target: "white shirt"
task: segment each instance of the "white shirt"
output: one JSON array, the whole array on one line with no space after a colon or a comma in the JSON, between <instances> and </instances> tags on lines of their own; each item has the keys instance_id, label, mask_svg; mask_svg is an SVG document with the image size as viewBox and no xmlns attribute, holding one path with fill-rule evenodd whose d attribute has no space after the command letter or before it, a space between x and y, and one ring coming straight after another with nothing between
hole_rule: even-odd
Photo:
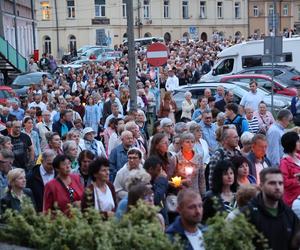
<instances>
[{"instance_id":1,"label":"white shirt","mask_svg":"<svg viewBox=\"0 0 300 250\"><path fill-rule=\"evenodd\" d=\"M253 109L253 111L257 111L260 102L263 101L263 95L259 93L258 92L254 93L250 91L245 95L243 96L241 101L240 104L242 106L245 108L249 107Z\"/></svg>"},{"instance_id":2,"label":"white shirt","mask_svg":"<svg viewBox=\"0 0 300 250\"><path fill-rule=\"evenodd\" d=\"M99 188L94 185L94 195L95 205L95 209L99 211L103 211L105 212L112 211L115 207L115 205L111 191L107 184L106 186L105 184L105 192L102 192Z\"/></svg>"},{"instance_id":3,"label":"white shirt","mask_svg":"<svg viewBox=\"0 0 300 250\"><path fill-rule=\"evenodd\" d=\"M116 118L116 119L119 118L123 118L123 115L119 113L117 117L114 116L116 115L112 114L111 114L106 118L104 126L105 130L107 128L109 123L112 118Z\"/></svg>"},{"instance_id":4,"label":"white shirt","mask_svg":"<svg viewBox=\"0 0 300 250\"><path fill-rule=\"evenodd\" d=\"M47 105L45 103L41 102L37 104L36 102L33 102L28 105L29 108L34 107L38 107L42 110L40 111L45 111L47 109Z\"/></svg>"},{"instance_id":5,"label":"white shirt","mask_svg":"<svg viewBox=\"0 0 300 250\"><path fill-rule=\"evenodd\" d=\"M165 86L167 91L173 91L177 89L178 89L179 85L179 80L177 76L175 75L172 77L169 76L167 79L166 84Z\"/></svg>"},{"instance_id":6,"label":"white shirt","mask_svg":"<svg viewBox=\"0 0 300 250\"><path fill-rule=\"evenodd\" d=\"M48 174L50 173L47 173L42 164L39 169L40 169L40 174L42 178L44 186L50 181L54 178L54 171L51 172L53 173Z\"/></svg>"},{"instance_id":7,"label":"white shirt","mask_svg":"<svg viewBox=\"0 0 300 250\"><path fill-rule=\"evenodd\" d=\"M194 233L190 233L186 231L185 230L185 234L188 239L194 250L205 250L204 245L203 235L201 231L199 229Z\"/></svg>"}]
</instances>

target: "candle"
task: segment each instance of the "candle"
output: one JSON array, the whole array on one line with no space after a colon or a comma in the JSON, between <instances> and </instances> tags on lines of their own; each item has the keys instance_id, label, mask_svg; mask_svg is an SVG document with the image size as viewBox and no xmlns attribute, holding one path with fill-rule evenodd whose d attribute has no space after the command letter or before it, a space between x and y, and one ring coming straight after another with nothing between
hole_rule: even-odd
<instances>
[{"instance_id":1,"label":"candle","mask_svg":"<svg viewBox=\"0 0 300 250\"><path fill-rule=\"evenodd\" d=\"M193 167L189 166L185 167L185 172L186 176L191 176L193 172Z\"/></svg>"},{"instance_id":2,"label":"candle","mask_svg":"<svg viewBox=\"0 0 300 250\"><path fill-rule=\"evenodd\" d=\"M171 181L174 187L176 188L181 186L181 181L182 181L181 177L176 176L172 178L171 177Z\"/></svg>"}]
</instances>

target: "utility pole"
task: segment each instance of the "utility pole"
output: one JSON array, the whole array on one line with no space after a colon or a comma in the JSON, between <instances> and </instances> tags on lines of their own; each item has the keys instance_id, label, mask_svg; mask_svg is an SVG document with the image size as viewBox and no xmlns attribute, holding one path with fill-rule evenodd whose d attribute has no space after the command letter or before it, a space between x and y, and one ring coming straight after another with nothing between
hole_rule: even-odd
<instances>
[{"instance_id":1,"label":"utility pole","mask_svg":"<svg viewBox=\"0 0 300 250\"><path fill-rule=\"evenodd\" d=\"M129 69L129 82L130 90L129 88L130 94L130 110L136 110L137 108L137 101L136 80L136 66L135 53L134 32L133 1L134 0L127 0L126 8L127 14L127 25L128 45L128 59Z\"/></svg>"},{"instance_id":2,"label":"utility pole","mask_svg":"<svg viewBox=\"0 0 300 250\"><path fill-rule=\"evenodd\" d=\"M274 115L274 72L275 54L275 41L276 37L278 34L277 16L277 5L276 7L277 1L275 0L273 0L273 5L272 22L272 35L273 33L272 40L272 80L271 97L271 110Z\"/></svg>"},{"instance_id":3,"label":"utility pole","mask_svg":"<svg viewBox=\"0 0 300 250\"><path fill-rule=\"evenodd\" d=\"M60 45L59 30L58 15L57 0L54 0L55 15L56 23L56 30L57 46L57 57L61 56L60 55L60 49L59 51Z\"/></svg>"},{"instance_id":4,"label":"utility pole","mask_svg":"<svg viewBox=\"0 0 300 250\"><path fill-rule=\"evenodd\" d=\"M138 9L137 7L138 13L138 38L141 38L141 11L140 13L141 4L140 0L138 0Z\"/></svg>"}]
</instances>

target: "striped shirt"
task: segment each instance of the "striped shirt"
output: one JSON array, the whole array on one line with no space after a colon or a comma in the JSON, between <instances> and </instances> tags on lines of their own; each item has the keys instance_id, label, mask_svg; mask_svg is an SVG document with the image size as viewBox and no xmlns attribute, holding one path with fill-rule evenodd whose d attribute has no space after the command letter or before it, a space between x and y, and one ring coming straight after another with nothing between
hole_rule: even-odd
<instances>
[{"instance_id":1,"label":"striped shirt","mask_svg":"<svg viewBox=\"0 0 300 250\"><path fill-rule=\"evenodd\" d=\"M247 121L249 125L249 132L256 134L259 130L260 129L259 122L257 118L257 117L254 116L252 119L253 120L248 120L247 118Z\"/></svg>"}]
</instances>

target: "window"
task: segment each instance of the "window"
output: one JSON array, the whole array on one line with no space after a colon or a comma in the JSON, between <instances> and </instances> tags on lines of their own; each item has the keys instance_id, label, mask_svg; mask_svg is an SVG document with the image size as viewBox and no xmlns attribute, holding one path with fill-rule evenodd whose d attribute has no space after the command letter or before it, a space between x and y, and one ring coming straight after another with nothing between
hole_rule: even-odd
<instances>
[{"instance_id":1,"label":"window","mask_svg":"<svg viewBox=\"0 0 300 250\"><path fill-rule=\"evenodd\" d=\"M69 51L72 52L76 51L77 50L76 41L76 37L74 35L70 35L69 40Z\"/></svg>"},{"instance_id":2,"label":"window","mask_svg":"<svg viewBox=\"0 0 300 250\"><path fill-rule=\"evenodd\" d=\"M202 19L206 18L206 1L200 1L200 18Z\"/></svg>"},{"instance_id":3,"label":"window","mask_svg":"<svg viewBox=\"0 0 300 250\"><path fill-rule=\"evenodd\" d=\"M241 18L240 9L240 2L235 2L234 12L235 14L235 19L240 19Z\"/></svg>"},{"instance_id":4,"label":"window","mask_svg":"<svg viewBox=\"0 0 300 250\"><path fill-rule=\"evenodd\" d=\"M253 15L254 17L258 17L259 15L259 11L258 6L254 5L256 6L253 6Z\"/></svg>"},{"instance_id":5,"label":"window","mask_svg":"<svg viewBox=\"0 0 300 250\"><path fill-rule=\"evenodd\" d=\"M288 4L284 4L283 9L283 16L288 16L288 11L289 7Z\"/></svg>"},{"instance_id":6,"label":"window","mask_svg":"<svg viewBox=\"0 0 300 250\"><path fill-rule=\"evenodd\" d=\"M217 2L217 18L223 18L223 2Z\"/></svg>"},{"instance_id":7,"label":"window","mask_svg":"<svg viewBox=\"0 0 300 250\"><path fill-rule=\"evenodd\" d=\"M262 66L262 56L260 55L256 55L254 56L243 56L242 59L242 67L245 68L249 67Z\"/></svg>"},{"instance_id":8,"label":"window","mask_svg":"<svg viewBox=\"0 0 300 250\"><path fill-rule=\"evenodd\" d=\"M50 9L49 2L41 2L42 12L42 20L50 20Z\"/></svg>"},{"instance_id":9,"label":"window","mask_svg":"<svg viewBox=\"0 0 300 250\"><path fill-rule=\"evenodd\" d=\"M300 4L298 7L297 15L298 13L298 21L300 21Z\"/></svg>"},{"instance_id":10,"label":"window","mask_svg":"<svg viewBox=\"0 0 300 250\"><path fill-rule=\"evenodd\" d=\"M42 52L49 54L51 54L51 38L48 36L47 35L44 39L44 49L43 47L44 51Z\"/></svg>"},{"instance_id":11,"label":"window","mask_svg":"<svg viewBox=\"0 0 300 250\"><path fill-rule=\"evenodd\" d=\"M271 4L270 6L269 4L269 8L268 12L270 16L273 15L274 11L273 5Z\"/></svg>"},{"instance_id":12,"label":"window","mask_svg":"<svg viewBox=\"0 0 300 250\"><path fill-rule=\"evenodd\" d=\"M105 0L95 0L95 16L98 17L105 17L106 13L104 12L106 12L105 5Z\"/></svg>"},{"instance_id":13,"label":"window","mask_svg":"<svg viewBox=\"0 0 300 250\"><path fill-rule=\"evenodd\" d=\"M103 46L107 46L107 36L104 29L97 29L96 32L96 45ZM101 52L101 50L98 51Z\"/></svg>"},{"instance_id":14,"label":"window","mask_svg":"<svg viewBox=\"0 0 300 250\"><path fill-rule=\"evenodd\" d=\"M226 59L219 64L215 70L215 75L219 75L228 74L232 72L234 64L234 59L230 58L231 59Z\"/></svg>"},{"instance_id":15,"label":"window","mask_svg":"<svg viewBox=\"0 0 300 250\"><path fill-rule=\"evenodd\" d=\"M148 0L144 0L144 4L143 8L144 14L144 18L146 19L150 18L150 1Z\"/></svg>"},{"instance_id":16,"label":"window","mask_svg":"<svg viewBox=\"0 0 300 250\"><path fill-rule=\"evenodd\" d=\"M188 1L182 1L182 15L183 19L187 19L189 18Z\"/></svg>"},{"instance_id":17,"label":"window","mask_svg":"<svg viewBox=\"0 0 300 250\"><path fill-rule=\"evenodd\" d=\"M123 18L126 18L127 17L126 4L126 0L122 0L122 14Z\"/></svg>"},{"instance_id":18,"label":"window","mask_svg":"<svg viewBox=\"0 0 300 250\"><path fill-rule=\"evenodd\" d=\"M164 14L164 18L169 18L170 17L169 14L169 0L164 0L164 10L163 8Z\"/></svg>"},{"instance_id":19,"label":"window","mask_svg":"<svg viewBox=\"0 0 300 250\"><path fill-rule=\"evenodd\" d=\"M67 0L67 17L70 18L75 18L75 1L73 0Z\"/></svg>"}]
</instances>

